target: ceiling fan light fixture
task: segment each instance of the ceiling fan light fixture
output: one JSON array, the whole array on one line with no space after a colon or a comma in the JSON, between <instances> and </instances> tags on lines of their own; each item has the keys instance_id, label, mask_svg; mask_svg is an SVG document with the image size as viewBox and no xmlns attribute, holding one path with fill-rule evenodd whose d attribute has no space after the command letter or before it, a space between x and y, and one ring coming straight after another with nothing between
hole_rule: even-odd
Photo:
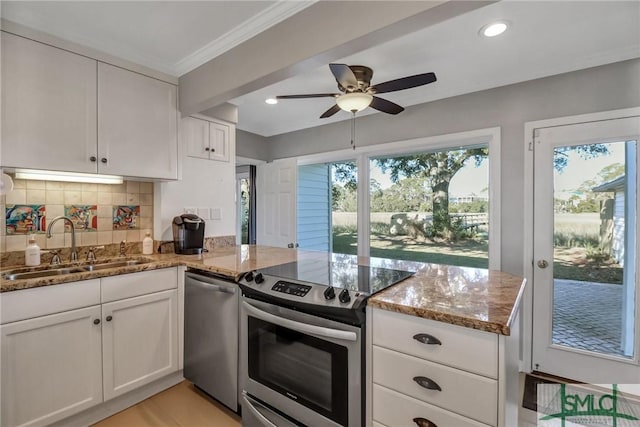
<instances>
[{"instance_id":1,"label":"ceiling fan light fixture","mask_svg":"<svg viewBox=\"0 0 640 427\"><path fill-rule=\"evenodd\" d=\"M373 99L373 96L366 93L357 92L353 93L348 93L340 96L336 98L336 102L339 107L343 110L350 112L358 112L368 107L371 103Z\"/></svg>"},{"instance_id":2,"label":"ceiling fan light fixture","mask_svg":"<svg viewBox=\"0 0 640 427\"><path fill-rule=\"evenodd\" d=\"M489 38L497 36L505 32L510 24L506 21L498 21L490 23L484 26L480 29L480 34L484 36Z\"/></svg>"}]
</instances>

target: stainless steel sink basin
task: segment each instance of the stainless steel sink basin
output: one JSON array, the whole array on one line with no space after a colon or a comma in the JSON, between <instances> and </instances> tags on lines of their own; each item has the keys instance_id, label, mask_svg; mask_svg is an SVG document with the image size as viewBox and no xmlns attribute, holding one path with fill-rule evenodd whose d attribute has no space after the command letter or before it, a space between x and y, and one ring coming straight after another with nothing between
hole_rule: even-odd
<instances>
[{"instance_id":1,"label":"stainless steel sink basin","mask_svg":"<svg viewBox=\"0 0 640 427\"><path fill-rule=\"evenodd\" d=\"M139 259L133 259L129 260L125 260L119 261L119 260L104 262L97 262L94 264L89 264L82 267L87 271L94 271L112 268L124 267L136 265L145 264L150 262L149 260Z\"/></svg>"},{"instance_id":2,"label":"stainless steel sink basin","mask_svg":"<svg viewBox=\"0 0 640 427\"><path fill-rule=\"evenodd\" d=\"M115 259L100 261L90 264L73 265L64 267L33 270L26 268L22 268L5 272L2 276L4 280L12 281L14 280L42 278L84 272L98 271L113 268L133 266L143 264L147 264L153 260L142 258L130 258L128 259Z\"/></svg>"},{"instance_id":3,"label":"stainless steel sink basin","mask_svg":"<svg viewBox=\"0 0 640 427\"><path fill-rule=\"evenodd\" d=\"M39 278L62 275L74 273L88 271L83 267L67 267L65 268L61 268L42 270L38 271L16 272L15 273L11 272L6 273L3 277L5 280L9 280L30 279Z\"/></svg>"}]
</instances>

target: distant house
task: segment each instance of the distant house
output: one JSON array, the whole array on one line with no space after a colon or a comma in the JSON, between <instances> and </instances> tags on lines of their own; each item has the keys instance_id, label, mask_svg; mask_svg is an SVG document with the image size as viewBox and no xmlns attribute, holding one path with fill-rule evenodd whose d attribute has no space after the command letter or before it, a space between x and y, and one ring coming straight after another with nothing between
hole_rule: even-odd
<instances>
[{"instance_id":1,"label":"distant house","mask_svg":"<svg viewBox=\"0 0 640 427\"><path fill-rule=\"evenodd\" d=\"M625 199L626 177L623 175L613 180L592 188L592 192L614 192L614 198L603 201L600 212L601 224L601 230L600 234L601 244L602 248L610 248L610 255L622 266L624 266L625 250L625 212L626 208Z\"/></svg>"}]
</instances>

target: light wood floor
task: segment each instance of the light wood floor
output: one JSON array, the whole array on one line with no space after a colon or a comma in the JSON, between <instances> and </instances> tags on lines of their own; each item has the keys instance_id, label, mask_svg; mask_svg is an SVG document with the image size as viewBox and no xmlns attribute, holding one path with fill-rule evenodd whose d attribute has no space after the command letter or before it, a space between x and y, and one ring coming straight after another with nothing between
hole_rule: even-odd
<instances>
[{"instance_id":1,"label":"light wood floor","mask_svg":"<svg viewBox=\"0 0 640 427\"><path fill-rule=\"evenodd\" d=\"M188 380L183 382L106 419L94 425L94 427L153 427L157 426L208 427L241 427L240 417L196 388Z\"/></svg>"}]
</instances>

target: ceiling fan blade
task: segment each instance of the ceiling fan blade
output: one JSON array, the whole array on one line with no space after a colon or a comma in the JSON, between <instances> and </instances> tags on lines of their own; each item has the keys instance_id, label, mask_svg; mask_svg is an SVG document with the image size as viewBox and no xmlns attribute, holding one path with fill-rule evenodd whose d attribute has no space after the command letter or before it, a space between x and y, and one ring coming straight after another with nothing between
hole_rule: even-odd
<instances>
[{"instance_id":1,"label":"ceiling fan blade","mask_svg":"<svg viewBox=\"0 0 640 427\"><path fill-rule=\"evenodd\" d=\"M336 104L335 104L321 115L320 118L327 118L334 115L335 114L339 111L341 110L339 106Z\"/></svg>"},{"instance_id":2,"label":"ceiling fan blade","mask_svg":"<svg viewBox=\"0 0 640 427\"><path fill-rule=\"evenodd\" d=\"M336 97L340 95L341 94L325 93L323 94L308 94L294 95L290 95L276 96L276 99L300 99L311 98L332 97Z\"/></svg>"},{"instance_id":3,"label":"ceiling fan blade","mask_svg":"<svg viewBox=\"0 0 640 427\"><path fill-rule=\"evenodd\" d=\"M380 94L381 93L385 93L407 89L431 83L437 80L434 72L419 74L389 81L375 85L370 88L372 93Z\"/></svg>"},{"instance_id":4,"label":"ceiling fan blade","mask_svg":"<svg viewBox=\"0 0 640 427\"><path fill-rule=\"evenodd\" d=\"M340 86L345 89L354 89L358 87L358 83L357 79L355 75L349 66L345 64L329 64L330 69Z\"/></svg>"},{"instance_id":5,"label":"ceiling fan blade","mask_svg":"<svg viewBox=\"0 0 640 427\"><path fill-rule=\"evenodd\" d=\"M390 101L374 96L372 101L369 106L375 109L386 113L395 115L401 113L399 112L405 111L403 107Z\"/></svg>"}]
</instances>

